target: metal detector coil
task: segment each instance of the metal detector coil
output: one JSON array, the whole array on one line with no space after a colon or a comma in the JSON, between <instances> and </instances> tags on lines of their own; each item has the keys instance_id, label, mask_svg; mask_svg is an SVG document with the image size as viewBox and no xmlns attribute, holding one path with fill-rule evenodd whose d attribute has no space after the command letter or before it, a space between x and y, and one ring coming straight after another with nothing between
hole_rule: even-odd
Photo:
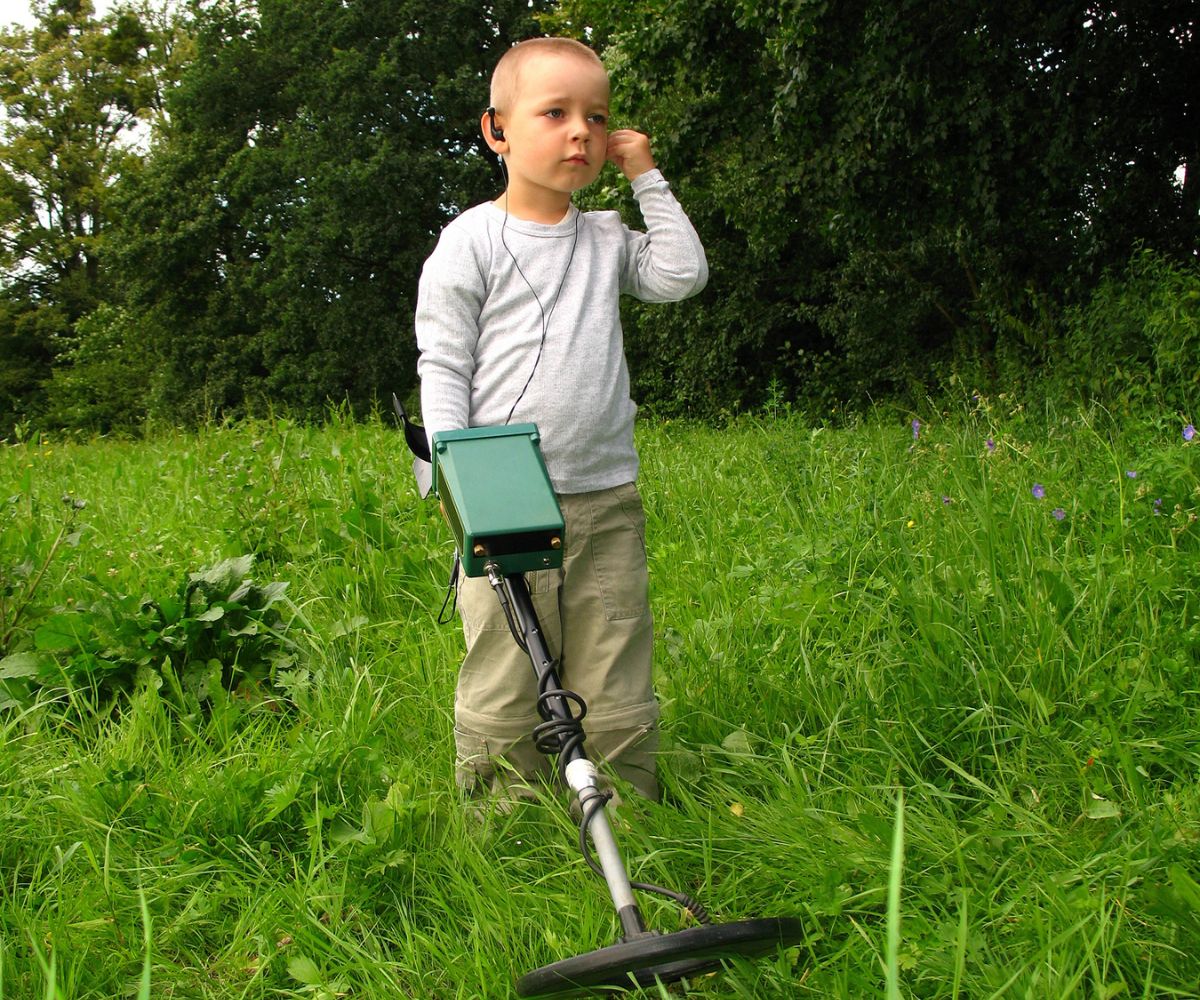
<instances>
[{"instance_id":1,"label":"metal detector coil","mask_svg":"<svg viewBox=\"0 0 1200 1000\"><path fill-rule=\"evenodd\" d=\"M469 577L486 576L491 564L504 575L561 567L563 558L564 522L539 446L540 436L535 424L504 425L434 433L432 451L433 485L460 552L463 572Z\"/></svg>"}]
</instances>

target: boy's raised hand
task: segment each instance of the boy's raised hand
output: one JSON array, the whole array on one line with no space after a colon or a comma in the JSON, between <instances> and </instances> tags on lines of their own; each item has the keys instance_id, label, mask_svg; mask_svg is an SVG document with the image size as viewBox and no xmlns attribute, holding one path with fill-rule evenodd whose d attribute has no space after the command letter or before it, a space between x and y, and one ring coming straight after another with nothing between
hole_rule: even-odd
<instances>
[{"instance_id":1,"label":"boy's raised hand","mask_svg":"<svg viewBox=\"0 0 1200 1000\"><path fill-rule=\"evenodd\" d=\"M655 167L648 135L629 129L613 131L608 138L607 159L616 164L630 181Z\"/></svg>"}]
</instances>

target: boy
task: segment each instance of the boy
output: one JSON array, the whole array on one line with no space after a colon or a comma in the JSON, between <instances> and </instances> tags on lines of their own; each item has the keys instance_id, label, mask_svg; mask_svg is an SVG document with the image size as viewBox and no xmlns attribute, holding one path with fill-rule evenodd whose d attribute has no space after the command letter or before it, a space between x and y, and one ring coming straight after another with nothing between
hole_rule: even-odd
<instances>
[{"instance_id":1,"label":"boy","mask_svg":"<svg viewBox=\"0 0 1200 1000\"><path fill-rule=\"evenodd\" d=\"M540 428L540 444L566 523L563 568L528 574L527 581L550 649L558 653L560 680L586 700L589 755L607 763L639 793L656 799L657 704L651 681L652 638L642 504L634 483L639 464L633 443L634 415L618 310L621 292L646 301L677 301L699 292L707 281L707 263L697 235L654 164L647 136L628 130L606 133L610 81L593 50L571 39L541 38L517 44L500 59L492 77L491 106L481 115L482 134L506 171L506 190L494 201L470 208L447 226L422 272L415 316L423 419L428 432L530 421ZM534 671L510 634L502 610L486 579L463 579L458 598L467 649L457 683L455 729L459 783L465 791L520 794L527 782L549 773L548 762L533 748L530 732L538 722ZM616 212L579 213L570 196L596 179L607 158L633 183L649 232L627 230Z\"/></svg>"}]
</instances>

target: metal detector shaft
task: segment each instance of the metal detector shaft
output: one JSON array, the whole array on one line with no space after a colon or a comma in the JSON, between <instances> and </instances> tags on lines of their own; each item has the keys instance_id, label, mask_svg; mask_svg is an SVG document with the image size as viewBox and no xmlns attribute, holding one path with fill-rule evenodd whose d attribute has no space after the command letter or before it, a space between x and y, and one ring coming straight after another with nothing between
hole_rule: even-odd
<instances>
[{"instance_id":1,"label":"metal detector shaft","mask_svg":"<svg viewBox=\"0 0 1200 1000\"><path fill-rule=\"evenodd\" d=\"M626 940L649 933L634 897L630 880L604 809L606 798L598 789L596 769L583 748L581 739L571 739L561 736L559 759L565 779L577 797L584 816L588 818L588 830ZM547 649L524 576L520 573L503 576L489 571L489 579L503 602L506 594L510 603L538 682L539 710L547 720L565 724L563 732L579 723L570 699L563 694L554 659Z\"/></svg>"}]
</instances>

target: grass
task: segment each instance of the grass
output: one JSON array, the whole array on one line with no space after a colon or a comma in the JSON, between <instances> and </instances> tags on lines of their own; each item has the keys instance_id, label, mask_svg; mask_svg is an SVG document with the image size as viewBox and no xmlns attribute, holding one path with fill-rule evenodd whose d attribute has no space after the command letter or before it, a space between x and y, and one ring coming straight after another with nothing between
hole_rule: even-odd
<instances>
[{"instance_id":1,"label":"grass","mask_svg":"<svg viewBox=\"0 0 1200 1000\"><path fill-rule=\"evenodd\" d=\"M1175 416L1115 417L1099 409L1033 415L981 399L954 413L920 413L921 430L883 414L842 430L749 418L723 429L652 423L639 429L664 721L663 804L627 803L617 831L634 877L691 891L719 919L794 913L810 928L802 946L688 986L690 997L1198 997L1200 985L1200 597L1200 442L1183 443ZM11 641L0 653L0 676L21 674L31 652L70 671L67 654L37 649L37 623L121 597L172 594L189 572L253 552L255 581L288 583L289 627L309 674L294 675L290 698L217 698L202 710L142 669L128 684L47 683L0 713L0 998L507 997L521 972L613 941L618 930L604 888L578 858L571 821L557 802L473 821L452 790L452 693L461 640L456 626L437 626L451 548L434 506L415 500L399 435L387 426L333 420L322 429L277 422L160 436L147 443L26 444L0 449L0 562ZM661 930L681 926L675 906L650 896L646 916Z\"/></svg>"}]
</instances>

